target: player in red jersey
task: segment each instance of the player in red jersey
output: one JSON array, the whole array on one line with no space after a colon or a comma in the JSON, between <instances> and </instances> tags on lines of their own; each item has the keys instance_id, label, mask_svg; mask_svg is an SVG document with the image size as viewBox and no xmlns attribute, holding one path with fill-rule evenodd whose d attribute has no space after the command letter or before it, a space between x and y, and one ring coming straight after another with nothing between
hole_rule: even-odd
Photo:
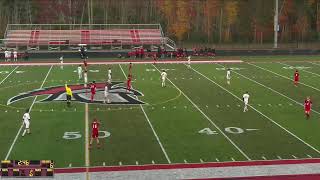
<instances>
[{"instance_id":1,"label":"player in red jersey","mask_svg":"<svg viewBox=\"0 0 320 180\"><path fill-rule=\"evenodd\" d=\"M91 102L93 102L95 93L96 93L96 86L95 81L93 81L90 86L91 94Z\"/></svg>"},{"instance_id":2,"label":"player in red jersey","mask_svg":"<svg viewBox=\"0 0 320 180\"><path fill-rule=\"evenodd\" d=\"M89 148L93 147L92 146L93 139L96 139L98 149L99 147L100 149L100 145L98 137L99 135L99 130L100 124L96 118L95 117L91 125L92 130L91 135L90 143L89 144Z\"/></svg>"},{"instance_id":3,"label":"player in red jersey","mask_svg":"<svg viewBox=\"0 0 320 180\"><path fill-rule=\"evenodd\" d=\"M309 119L310 115L311 108L312 104L312 102L309 96L308 96L305 101L304 103L304 107L305 111L306 119Z\"/></svg>"},{"instance_id":4,"label":"player in red jersey","mask_svg":"<svg viewBox=\"0 0 320 180\"><path fill-rule=\"evenodd\" d=\"M84 69L87 70L87 66L88 66L86 59L85 58L83 62L84 66Z\"/></svg>"},{"instance_id":5,"label":"player in red jersey","mask_svg":"<svg viewBox=\"0 0 320 180\"><path fill-rule=\"evenodd\" d=\"M156 64L157 58L156 52L154 55L153 53L153 64Z\"/></svg>"},{"instance_id":6,"label":"player in red jersey","mask_svg":"<svg viewBox=\"0 0 320 180\"><path fill-rule=\"evenodd\" d=\"M132 74L131 76L131 74L128 75L127 84L127 91L128 93L131 89Z\"/></svg>"},{"instance_id":7,"label":"player in red jersey","mask_svg":"<svg viewBox=\"0 0 320 180\"><path fill-rule=\"evenodd\" d=\"M294 85L297 86L299 81L299 73L297 69L294 74Z\"/></svg>"}]
</instances>

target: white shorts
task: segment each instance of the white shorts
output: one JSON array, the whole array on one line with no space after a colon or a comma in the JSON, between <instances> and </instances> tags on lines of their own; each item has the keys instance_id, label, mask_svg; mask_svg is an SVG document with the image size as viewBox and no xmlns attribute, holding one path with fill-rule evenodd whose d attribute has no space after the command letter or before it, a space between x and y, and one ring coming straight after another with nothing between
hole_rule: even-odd
<instances>
[{"instance_id":1,"label":"white shorts","mask_svg":"<svg viewBox=\"0 0 320 180\"><path fill-rule=\"evenodd\" d=\"M232 78L229 76L225 77L229 80Z\"/></svg>"},{"instance_id":2,"label":"white shorts","mask_svg":"<svg viewBox=\"0 0 320 180\"><path fill-rule=\"evenodd\" d=\"M248 105L248 101L244 101L244 104L247 105Z\"/></svg>"},{"instance_id":3,"label":"white shorts","mask_svg":"<svg viewBox=\"0 0 320 180\"><path fill-rule=\"evenodd\" d=\"M25 127L27 129L29 129L30 123L29 121L24 121Z\"/></svg>"},{"instance_id":4,"label":"white shorts","mask_svg":"<svg viewBox=\"0 0 320 180\"><path fill-rule=\"evenodd\" d=\"M17 57L18 56L14 56L15 60Z\"/></svg>"},{"instance_id":5,"label":"white shorts","mask_svg":"<svg viewBox=\"0 0 320 180\"><path fill-rule=\"evenodd\" d=\"M165 78L162 78L162 82L166 81L165 80Z\"/></svg>"},{"instance_id":6,"label":"white shorts","mask_svg":"<svg viewBox=\"0 0 320 180\"><path fill-rule=\"evenodd\" d=\"M87 78L84 78L84 83L87 84L88 80L87 82Z\"/></svg>"},{"instance_id":7,"label":"white shorts","mask_svg":"<svg viewBox=\"0 0 320 180\"><path fill-rule=\"evenodd\" d=\"M105 98L108 97L109 93L104 93L104 96Z\"/></svg>"},{"instance_id":8,"label":"white shorts","mask_svg":"<svg viewBox=\"0 0 320 180\"><path fill-rule=\"evenodd\" d=\"M111 79L111 75L108 75L108 79Z\"/></svg>"}]
</instances>

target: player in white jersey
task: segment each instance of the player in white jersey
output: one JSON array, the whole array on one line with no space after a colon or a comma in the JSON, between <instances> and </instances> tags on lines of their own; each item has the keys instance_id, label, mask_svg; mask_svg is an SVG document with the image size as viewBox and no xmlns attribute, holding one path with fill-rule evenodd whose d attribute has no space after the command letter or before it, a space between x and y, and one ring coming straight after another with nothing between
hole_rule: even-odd
<instances>
[{"instance_id":1,"label":"player in white jersey","mask_svg":"<svg viewBox=\"0 0 320 180\"><path fill-rule=\"evenodd\" d=\"M27 109L23 116L23 123L25 126L25 128L22 134L23 137L26 133L27 131L27 134L30 134L30 118L29 109Z\"/></svg>"},{"instance_id":2,"label":"player in white jersey","mask_svg":"<svg viewBox=\"0 0 320 180\"><path fill-rule=\"evenodd\" d=\"M87 71L85 70L83 75L84 79L84 87L87 87L88 79L87 75Z\"/></svg>"},{"instance_id":3,"label":"player in white jersey","mask_svg":"<svg viewBox=\"0 0 320 180\"><path fill-rule=\"evenodd\" d=\"M77 69L79 80L82 78L82 73L83 73L81 65L79 65Z\"/></svg>"},{"instance_id":4,"label":"player in white jersey","mask_svg":"<svg viewBox=\"0 0 320 180\"><path fill-rule=\"evenodd\" d=\"M14 61L17 61L17 56L18 54L16 50L15 51L14 49L13 54Z\"/></svg>"},{"instance_id":5,"label":"player in white jersey","mask_svg":"<svg viewBox=\"0 0 320 180\"><path fill-rule=\"evenodd\" d=\"M105 102L110 103L109 94L109 83L106 83L104 91L104 103L107 103Z\"/></svg>"},{"instance_id":6,"label":"player in white jersey","mask_svg":"<svg viewBox=\"0 0 320 180\"><path fill-rule=\"evenodd\" d=\"M9 61L9 56L10 58L9 54L9 51L7 50L4 51L5 57L5 61Z\"/></svg>"},{"instance_id":7,"label":"player in white jersey","mask_svg":"<svg viewBox=\"0 0 320 180\"><path fill-rule=\"evenodd\" d=\"M108 83L111 83L112 76L112 72L110 67L108 70Z\"/></svg>"},{"instance_id":8,"label":"player in white jersey","mask_svg":"<svg viewBox=\"0 0 320 180\"><path fill-rule=\"evenodd\" d=\"M191 56L190 55L186 58L188 58L188 68L191 68Z\"/></svg>"},{"instance_id":9,"label":"player in white jersey","mask_svg":"<svg viewBox=\"0 0 320 180\"><path fill-rule=\"evenodd\" d=\"M62 54L59 59L60 61L60 68L63 69L63 62L64 58Z\"/></svg>"},{"instance_id":10,"label":"player in white jersey","mask_svg":"<svg viewBox=\"0 0 320 180\"><path fill-rule=\"evenodd\" d=\"M226 80L227 78L227 84L230 84L231 74L231 70L229 67L227 70Z\"/></svg>"},{"instance_id":11,"label":"player in white jersey","mask_svg":"<svg viewBox=\"0 0 320 180\"><path fill-rule=\"evenodd\" d=\"M165 87L165 82L167 75L167 74L164 69L163 72L161 74L162 83L162 87Z\"/></svg>"},{"instance_id":12,"label":"player in white jersey","mask_svg":"<svg viewBox=\"0 0 320 180\"><path fill-rule=\"evenodd\" d=\"M244 95L243 93L244 110L242 111L244 112L248 111L248 106L247 108L249 101L249 97L250 97L247 91Z\"/></svg>"}]
</instances>

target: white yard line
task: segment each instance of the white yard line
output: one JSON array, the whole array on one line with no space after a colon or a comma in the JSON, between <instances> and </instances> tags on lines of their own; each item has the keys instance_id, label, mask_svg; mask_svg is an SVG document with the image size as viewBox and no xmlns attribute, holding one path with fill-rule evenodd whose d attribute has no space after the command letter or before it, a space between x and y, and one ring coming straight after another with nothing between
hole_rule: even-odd
<instances>
[{"instance_id":1,"label":"white yard line","mask_svg":"<svg viewBox=\"0 0 320 180\"><path fill-rule=\"evenodd\" d=\"M1 85L14 71L20 66L18 66L12 70L0 83Z\"/></svg>"},{"instance_id":2,"label":"white yard line","mask_svg":"<svg viewBox=\"0 0 320 180\"><path fill-rule=\"evenodd\" d=\"M314 65L320 66L320 64L312 62L307 62Z\"/></svg>"},{"instance_id":3,"label":"white yard line","mask_svg":"<svg viewBox=\"0 0 320 180\"><path fill-rule=\"evenodd\" d=\"M85 103L85 158L86 174L86 179L88 180L89 178L89 173L90 159L89 154L90 156L89 149L89 116L88 103Z\"/></svg>"},{"instance_id":4,"label":"white yard line","mask_svg":"<svg viewBox=\"0 0 320 180\"><path fill-rule=\"evenodd\" d=\"M320 154L320 151L300 138L288 130L272 119L255 108L253 106L249 105L248 106L250 107L258 113L276 125L280 128L287 132L287 133L291 135L309 147L315 151ZM191 69L208 80L219 87L227 92L233 96L240 101L242 101L242 99L235 95L231 92L220 85L211 79L204 75L198 71L191 67Z\"/></svg>"},{"instance_id":5,"label":"white yard line","mask_svg":"<svg viewBox=\"0 0 320 180\"><path fill-rule=\"evenodd\" d=\"M171 161L166 151L159 138L149 118L144 109L142 105L140 103L140 107L150 127L153 132L154 136L156 137L157 141L160 146L161 149L167 160L170 165ZM123 69L121 65L119 63L119 66L122 72L126 79L127 76ZM137 95L136 98L138 99Z\"/></svg>"},{"instance_id":6,"label":"white yard line","mask_svg":"<svg viewBox=\"0 0 320 180\"><path fill-rule=\"evenodd\" d=\"M254 66L258 68L269 72L276 75L289 80L292 81L293 81L293 80L287 77L272 71L256 65L248 62L247 64ZM311 88L315 90L320 91L320 89L314 87L304 83L300 82L298 83L301 84Z\"/></svg>"},{"instance_id":7,"label":"white yard line","mask_svg":"<svg viewBox=\"0 0 320 180\"><path fill-rule=\"evenodd\" d=\"M302 69L300 69L300 71L306 72L316 76L320 77L320 75L316 73L312 72ZM278 62L278 64L285 65L285 66L294 67L290 65L284 63Z\"/></svg>"},{"instance_id":8,"label":"white yard line","mask_svg":"<svg viewBox=\"0 0 320 180\"><path fill-rule=\"evenodd\" d=\"M248 155L235 144L224 132L224 131L221 130L212 120L212 119L207 116L193 101L180 89L168 78L167 79L175 88L176 86L176 89L180 91L185 98L202 114L220 133L237 149L247 160L251 160ZM157 69L161 74L161 71L154 65L153 65L155 69Z\"/></svg>"},{"instance_id":9,"label":"white yard line","mask_svg":"<svg viewBox=\"0 0 320 180\"><path fill-rule=\"evenodd\" d=\"M6 161L8 159L13 148L16 142L23 127L23 122L14 139L14 140L11 145L5 158ZM40 88L40 90L43 86L45 82L51 71L53 66L51 66L41 85ZM29 108L29 112L30 112L34 104L35 103L38 96L36 96L33 101L30 107Z\"/></svg>"},{"instance_id":10,"label":"white yard line","mask_svg":"<svg viewBox=\"0 0 320 180\"><path fill-rule=\"evenodd\" d=\"M301 106L303 106L305 105L301 103L281 93L269 87L254 80L250 78L235 71L232 72L246 79L248 79L248 80L253 82L265 88L270 90L275 93L281 95L281 96L286 98L292 101ZM318 114L320 114L320 112L316 111L312 109L312 112L314 112ZM218 64L223 67L225 66ZM258 105L260 106L259 103Z\"/></svg>"}]
</instances>

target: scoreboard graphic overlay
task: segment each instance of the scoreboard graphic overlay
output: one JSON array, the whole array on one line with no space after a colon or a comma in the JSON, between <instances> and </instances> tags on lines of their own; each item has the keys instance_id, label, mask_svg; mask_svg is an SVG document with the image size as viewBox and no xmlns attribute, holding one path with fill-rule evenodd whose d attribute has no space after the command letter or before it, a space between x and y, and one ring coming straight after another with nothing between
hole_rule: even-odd
<instances>
[{"instance_id":1,"label":"scoreboard graphic overlay","mask_svg":"<svg viewBox=\"0 0 320 180\"><path fill-rule=\"evenodd\" d=\"M2 178L7 177L53 177L54 175L54 161L50 160L2 160L1 163L0 175Z\"/></svg>"}]
</instances>

